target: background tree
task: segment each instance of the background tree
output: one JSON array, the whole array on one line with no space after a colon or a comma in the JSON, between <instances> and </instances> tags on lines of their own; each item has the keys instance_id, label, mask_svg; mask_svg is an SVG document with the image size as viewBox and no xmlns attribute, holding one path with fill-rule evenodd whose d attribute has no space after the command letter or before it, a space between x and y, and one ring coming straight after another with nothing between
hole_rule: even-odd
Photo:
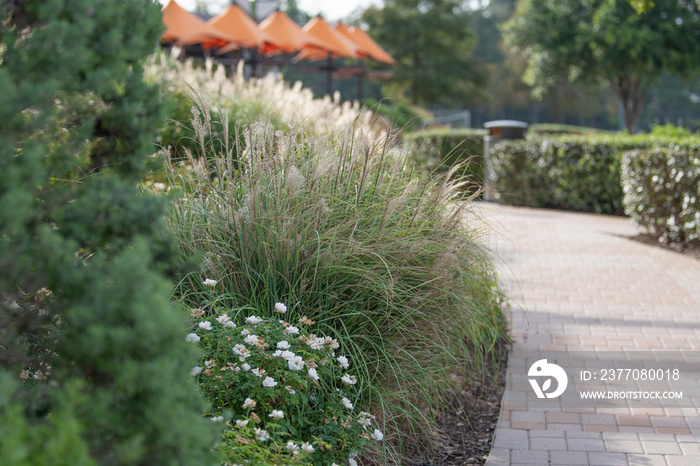
<instances>
[{"instance_id":1,"label":"background tree","mask_svg":"<svg viewBox=\"0 0 700 466\"><path fill-rule=\"evenodd\" d=\"M506 43L514 53L521 54L528 61L523 79L542 95L562 80L570 82L600 80L607 83L621 104L624 112L624 127L634 133L649 88L654 81L665 72L681 75L686 75L698 69L697 58L700 54L700 13L693 2L681 0L655 0L652 7L636 11L628 0L597 0L586 2L575 0L522 0L512 18L504 26Z\"/></svg>"},{"instance_id":2,"label":"background tree","mask_svg":"<svg viewBox=\"0 0 700 466\"><path fill-rule=\"evenodd\" d=\"M397 62L393 83L402 91L406 92L417 105L456 107L482 102L486 77L485 69L471 54L475 43L475 35L470 26L471 20L469 13L458 0L386 0L382 8L371 7L362 14L362 21L369 26L369 33Z\"/></svg>"},{"instance_id":3,"label":"background tree","mask_svg":"<svg viewBox=\"0 0 700 466\"><path fill-rule=\"evenodd\" d=\"M211 464L211 448L217 437L213 424L201 418L203 404L189 373L194 361L191 346L184 341L185 323L169 304L172 286L163 275L174 250L158 225L167 206L164 197L141 192L139 184L155 161L153 138L163 119L158 90L144 83L140 61L152 52L162 29L159 4L150 0L17 0L0 6L0 212L0 465L102 465Z\"/></svg>"}]
</instances>

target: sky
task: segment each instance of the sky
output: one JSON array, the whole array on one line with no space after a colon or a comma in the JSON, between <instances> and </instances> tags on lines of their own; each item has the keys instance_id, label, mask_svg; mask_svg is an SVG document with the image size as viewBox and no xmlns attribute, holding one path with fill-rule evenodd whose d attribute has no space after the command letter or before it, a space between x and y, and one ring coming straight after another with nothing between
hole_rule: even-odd
<instances>
[{"instance_id":1,"label":"sky","mask_svg":"<svg viewBox=\"0 0 700 466\"><path fill-rule=\"evenodd\" d=\"M331 22L347 18L350 14L357 9L364 9L371 5L377 5L381 4L381 0L297 0L297 4L300 9L313 16L319 13L327 20ZM219 13L226 6L230 4L230 0L207 0L211 13ZM193 11L197 0L176 0L178 4L187 10ZM158 0L164 5L169 0Z\"/></svg>"}]
</instances>

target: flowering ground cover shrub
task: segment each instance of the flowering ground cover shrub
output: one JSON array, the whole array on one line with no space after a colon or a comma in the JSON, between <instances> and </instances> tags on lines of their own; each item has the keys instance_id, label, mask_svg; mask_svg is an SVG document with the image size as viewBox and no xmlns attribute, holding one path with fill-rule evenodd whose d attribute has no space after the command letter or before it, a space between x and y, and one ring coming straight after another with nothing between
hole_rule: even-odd
<instances>
[{"instance_id":1,"label":"flowering ground cover shrub","mask_svg":"<svg viewBox=\"0 0 700 466\"><path fill-rule=\"evenodd\" d=\"M199 271L183 276L177 291L177 298L214 316L221 309L256 309L262 319L275 318L275 302L285 302L289 308L287 322L297 322L303 315L316 322L315 332L337 340L351 363L348 374L357 378L355 406L368 406L379 413L389 442L383 442L384 452L398 460L397 450L401 435L413 436L420 421L430 422L430 417L451 385L452 369L482 364L490 350L506 336L492 264L477 235L485 226L473 216L468 223L464 214L470 203L460 201L459 179L421 177L423 171L389 143L357 127L318 136L301 131L281 132L263 123L254 123L238 139L238 165L229 157L195 157L169 167L170 183L183 191L169 218L170 230L177 236L182 258L199 257L203 260ZM217 300L203 307L211 290L202 283L208 278L217 281Z\"/></svg>"},{"instance_id":2,"label":"flowering ground cover shrub","mask_svg":"<svg viewBox=\"0 0 700 466\"><path fill-rule=\"evenodd\" d=\"M645 227L664 243L684 243L700 240L700 139L687 137L645 149L630 151L624 154L622 162L622 181L624 188L625 211L638 224Z\"/></svg>"},{"instance_id":3,"label":"flowering ground cover shrub","mask_svg":"<svg viewBox=\"0 0 700 466\"><path fill-rule=\"evenodd\" d=\"M230 431L225 433L223 444L218 448L225 453L227 461L234 463L248 462L262 455L272 455L276 461L295 461L313 464L326 464L351 458L366 451L374 443L383 439L383 433L374 422L374 416L358 408L357 378L347 372L352 362L343 354L337 339L314 334L314 322L304 315L295 322L288 322L287 309L281 302L274 305L275 318L262 318L245 309L229 310L215 306L206 315L202 309L192 309L196 328L185 339L197 343L204 351L202 362L191 370L214 407L210 417L214 422L230 418Z\"/></svg>"}]
</instances>

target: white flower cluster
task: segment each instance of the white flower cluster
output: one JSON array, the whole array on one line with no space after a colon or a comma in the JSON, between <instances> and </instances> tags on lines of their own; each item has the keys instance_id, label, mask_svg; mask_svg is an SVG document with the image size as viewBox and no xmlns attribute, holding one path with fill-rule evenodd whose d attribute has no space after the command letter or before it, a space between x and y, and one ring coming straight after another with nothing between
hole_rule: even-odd
<instances>
[{"instance_id":1,"label":"white flower cluster","mask_svg":"<svg viewBox=\"0 0 700 466\"><path fill-rule=\"evenodd\" d=\"M198 342L204 338L204 345L212 345L211 335L215 335L218 348L224 339L231 343L230 350L238 361L222 360L221 353L215 353L191 370L191 375L199 377L200 382L215 376L219 381L226 371L241 374L237 377L253 377L258 387L276 398L280 398L280 392L294 396L299 389L305 390L311 383L319 388L329 374L335 374L348 390L359 382L355 376L347 372L351 366L349 358L343 355L336 355L335 350L340 348L338 341L329 337L305 334L299 329L315 323L305 316L299 319L300 328L282 320L275 321L252 315L244 319L246 323L240 331L230 332L237 326L225 312L210 320L199 309L196 315L193 309L193 314L203 319L195 325L198 333L191 333L185 337L187 341ZM375 417L365 411L353 415L354 403L340 387L335 394L338 408L345 410L347 418L342 425L347 428L354 421L367 432L363 435L366 439L383 440L383 433L371 424ZM254 436L260 443L270 439L270 434L254 410L259 406L254 390L240 406L258 426L254 430ZM285 448L294 455L304 452L309 454L315 451L313 444L288 441ZM272 423L286 418L283 410L274 408L264 414ZM288 311L284 303L276 303L273 310L281 315ZM235 421L235 428L247 428L249 419L239 419ZM215 422L224 420L221 415L210 417ZM284 360L284 369L274 360ZM283 374L285 370L290 370L292 374ZM261 406L270 406L265 402ZM252 375L244 375L246 371ZM281 327L274 328L278 323Z\"/></svg>"}]
</instances>

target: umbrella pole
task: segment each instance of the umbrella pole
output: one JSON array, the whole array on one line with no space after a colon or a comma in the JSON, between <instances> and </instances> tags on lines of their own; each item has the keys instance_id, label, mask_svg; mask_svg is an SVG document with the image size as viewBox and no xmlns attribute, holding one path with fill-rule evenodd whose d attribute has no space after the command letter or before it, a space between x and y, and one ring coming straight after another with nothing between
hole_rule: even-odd
<instances>
[{"instance_id":1,"label":"umbrella pole","mask_svg":"<svg viewBox=\"0 0 700 466\"><path fill-rule=\"evenodd\" d=\"M366 71L363 65L363 64L362 60L359 60L361 71L357 76L357 99L358 101L362 101L363 96L364 78L366 74Z\"/></svg>"},{"instance_id":2,"label":"umbrella pole","mask_svg":"<svg viewBox=\"0 0 700 466\"><path fill-rule=\"evenodd\" d=\"M333 85L332 78L333 65L332 64L332 54L328 52L327 59L327 65L326 88L326 93L330 96L332 96Z\"/></svg>"}]
</instances>

